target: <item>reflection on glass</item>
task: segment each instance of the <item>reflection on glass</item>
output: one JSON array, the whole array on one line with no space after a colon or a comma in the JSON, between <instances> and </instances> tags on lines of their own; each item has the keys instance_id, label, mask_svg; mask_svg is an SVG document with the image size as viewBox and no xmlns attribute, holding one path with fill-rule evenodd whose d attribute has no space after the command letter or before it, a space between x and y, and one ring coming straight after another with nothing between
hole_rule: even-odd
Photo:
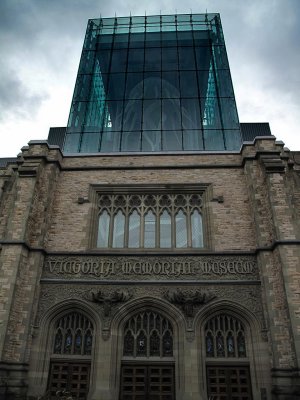
<instances>
[{"instance_id":1,"label":"reflection on glass","mask_svg":"<svg viewBox=\"0 0 300 400\"><path fill-rule=\"evenodd\" d=\"M123 248L124 246L124 232L125 222L125 218L124 214L120 211L115 215L114 219L113 236L113 240L112 247L117 248Z\"/></svg>"},{"instance_id":2,"label":"reflection on glass","mask_svg":"<svg viewBox=\"0 0 300 400\"><path fill-rule=\"evenodd\" d=\"M187 247L187 232L186 217L183 211L179 211L176 216L175 218L176 230L176 247L178 248Z\"/></svg>"},{"instance_id":3,"label":"reflection on glass","mask_svg":"<svg viewBox=\"0 0 300 400\"><path fill-rule=\"evenodd\" d=\"M203 234L202 221L202 217L199 211L195 209L191 216L191 221L192 241L192 247L196 248L200 248L203 247Z\"/></svg>"},{"instance_id":4,"label":"reflection on glass","mask_svg":"<svg viewBox=\"0 0 300 400\"><path fill-rule=\"evenodd\" d=\"M99 218L98 233L97 247L108 247L109 233L110 216L106 210L104 210L100 216Z\"/></svg>"},{"instance_id":5,"label":"reflection on glass","mask_svg":"<svg viewBox=\"0 0 300 400\"><path fill-rule=\"evenodd\" d=\"M144 247L147 248L154 248L155 246L155 239L156 227L155 223L156 219L155 216L152 211L149 211L145 216L144 224L145 222L144 231Z\"/></svg>"},{"instance_id":6,"label":"reflection on glass","mask_svg":"<svg viewBox=\"0 0 300 400\"><path fill-rule=\"evenodd\" d=\"M160 217L160 247L163 248L170 248L171 246L171 218L169 214L166 210L164 210Z\"/></svg>"},{"instance_id":7,"label":"reflection on glass","mask_svg":"<svg viewBox=\"0 0 300 400\"><path fill-rule=\"evenodd\" d=\"M128 247L131 248L136 248L140 247L140 217L137 211L136 210L130 215L129 220L129 228Z\"/></svg>"}]
</instances>

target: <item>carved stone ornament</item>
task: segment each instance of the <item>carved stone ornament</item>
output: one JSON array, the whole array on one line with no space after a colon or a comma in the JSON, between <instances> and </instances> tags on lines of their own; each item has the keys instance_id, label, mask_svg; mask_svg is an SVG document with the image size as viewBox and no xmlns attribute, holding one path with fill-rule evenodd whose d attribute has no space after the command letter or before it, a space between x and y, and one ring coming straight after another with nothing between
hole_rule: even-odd
<instances>
[{"instance_id":1,"label":"carved stone ornament","mask_svg":"<svg viewBox=\"0 0 300 400\"><path fill-rule=\"evenodd\" d=\"M176 291L168 291L164 293L164 296L168 301L181 307L184 313L188 317L194 317L194 307L197 306L206 304L210 301L217 297L210 293L198 290L192 291L193 290L183 291L179 289L174 290Z\"/></svg>"},{"instance_id":2,"label":"carved stone ornament","mask_svg":"<svg viewBox=\"0 0 300 400\"><path fill-rule=\"evenodd\" d=\"M92 291L87 297L88 300L96 303L100 303L103 304L104 308L104 316L106 317L110 316L111 312L112 305L116 303L121 303L126 302L131 299L133 295L127 291L125 290L117 290L109 294L105 294L103 291L99 290L100 291Z\"/></svg>"}]
</instances>

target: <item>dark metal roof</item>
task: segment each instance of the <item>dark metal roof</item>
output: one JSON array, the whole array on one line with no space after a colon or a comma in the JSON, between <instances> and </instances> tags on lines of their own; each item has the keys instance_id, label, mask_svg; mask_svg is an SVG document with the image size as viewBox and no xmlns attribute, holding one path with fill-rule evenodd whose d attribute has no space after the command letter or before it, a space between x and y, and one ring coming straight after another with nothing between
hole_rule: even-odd
<instances>
[{"instance_id":1,"label":"dark metal roof","mask_svg":"<svg viewBox=\"0 0 300 400\"><path fill-rule=\"evenodd\" d=\"M51 127L49 131L48 139L47 140L49 145L58 145L62 150L63 146L66 132L66 127Z\"/></svg>"},{"instance_id":2,"label":"dark metal roof","mask_svg":"<svg viewBox=\"0 0 300 400\"><path fill-rule=\"evenodd\" d=\"M269 123L240 123L241 130L243 141L252 141L258 136L271 136L272 134L270 128Z\"/></svg>"},{"instance_id":3,"label":"dark metal roof","mask_svg":"<svg viewBox=\"0 0 300 400\"><path fill-rule=\"evenodd\" d=\"M15 163L17 160L16 156L15 158L0 158L0 168L4 168L10 163Z\"/></svg>"}]
</instances>

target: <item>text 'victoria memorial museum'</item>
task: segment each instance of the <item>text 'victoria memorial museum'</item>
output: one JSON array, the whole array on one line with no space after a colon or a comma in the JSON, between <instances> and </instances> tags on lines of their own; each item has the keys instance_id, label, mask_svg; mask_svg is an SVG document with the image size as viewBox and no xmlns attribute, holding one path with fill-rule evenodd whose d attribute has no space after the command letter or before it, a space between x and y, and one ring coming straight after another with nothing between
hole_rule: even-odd
<instances>
[{"instance_id":1,"label":"text 'victoria memorial museum'","mask_svg":"<svg viewBox=\"0 0 300 400\"><path fill-rule=\"evenodd\" d=\"M48 141L31 141L16 158L0 159L0 261L1 291L0 314L0 399L160 400L295 400L300 398L300 166L300 154L290 151L271 134L268 123L239 123L219 14L192 14L90 19L88 24L67 127L50 129Z\"/></svg>"}]
</instances>

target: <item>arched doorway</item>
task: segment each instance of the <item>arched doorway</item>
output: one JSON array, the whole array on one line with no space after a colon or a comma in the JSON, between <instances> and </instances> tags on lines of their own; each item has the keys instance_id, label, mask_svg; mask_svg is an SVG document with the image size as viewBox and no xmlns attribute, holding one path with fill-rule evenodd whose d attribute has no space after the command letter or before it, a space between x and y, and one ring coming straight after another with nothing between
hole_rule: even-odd
<instances>
[{"instance_id":1,"label":"arched doorway","mask_svg":"<svg viewBox=\"0 0 300 400\"><path fill-rule=\"evenodd\" d=\"M123 329L123 353L121 369L120 400L175 400L175 382L174 367L173 344L173 327L170 321L158 312L149 309L137 313L127 320Z\"/></svg>"},{"instance_id":2,"label":"arched doorway","mask_svg":"<svg viewBox=\"0 0 300 400\"><path fill-rule=\"evenodd\" d=\"M86 400L89 390L91 363L91 358L93 342L94 328L93 324L88 317L79 312L72 311L58 318L54 325L54 330L53 334L50 363L50 367L47 392L50 399L56 399L58 394L66 393L79 400Z\"/></svg>"},{"instance_id":3,"label":"arched doorway","mask_svg":"<svg viewBox=\"0 0 300 400\"><path fill-rule=\"evenodd\" d=\"M206 323L204 327L205 343L206 369L207 385L207 395L209 400L252 400L252 396L249 355L249 349L247 349L247 343L246 330L242 321L234 316L227 313L219 313L210 318Z\"/></svg>"}]
</instances>

